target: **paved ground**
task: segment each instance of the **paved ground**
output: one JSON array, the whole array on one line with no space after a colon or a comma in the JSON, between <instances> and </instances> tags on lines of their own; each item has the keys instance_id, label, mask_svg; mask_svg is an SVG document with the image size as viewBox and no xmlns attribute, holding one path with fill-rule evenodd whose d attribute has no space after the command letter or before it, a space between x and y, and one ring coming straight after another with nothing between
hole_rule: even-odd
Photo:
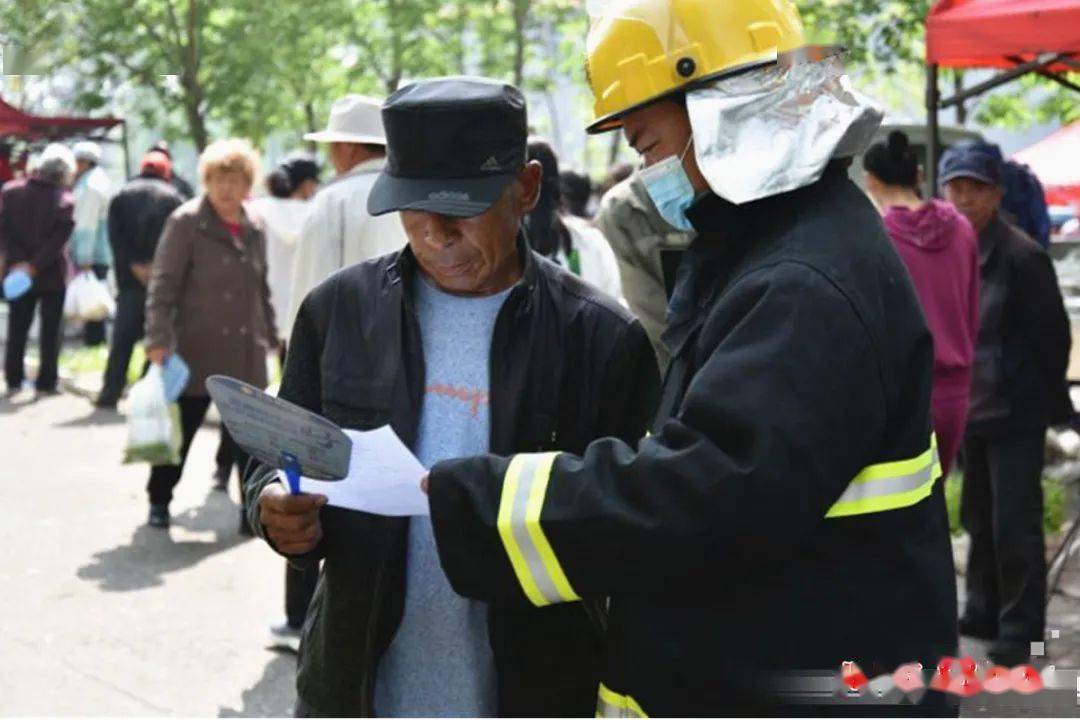
<instances>
[{"instance_id":1,"label":"paved ground","mask_svg":"<svg viewBox=\"0 0 1080 720\"><path fill-rule=\"evenodd\" d=\"M235 480L229 496L211 490L210 474L217 430L204 429L196 440L173 506L175 526L167 533L144 528L146 467L119 465L126 430L120 415L94 410L86 399L69 394L34 402L28 394L12 401L0 400L0 488L5 493L0 512L0 715L171 715L235 717L292 714L294 657L266 650L266 627L282 613L283 567L262 543L239 538ZM1064 671L1080 669L1080 554L1051 604L1049 627L1061 633L1047 643L1047 662ZM982 695L966 703L963 716L1080 716L1077 694L1071 690L1028 697ZM986 652L982 644L965 641L963 651L980 660Z\"/></svg>"},{"instance_id":2,"label":"paved ground","mask_svg":"<svg viewBox=\"0 0 1080 720\"><path fill-rule=\"evenodd\" d=\"M196 438L188 468L173 505L175 525L168 533L144 528L146 467L119 465L125 433L121 416L94 411L86 400L68 395L33 402L0 400L0 486L4 494L0 513L0 715L168 715L238 717L292 714L295 659L265 649L267 625L282 614L283 563L258 541L243 541L237 534L238 514L235 485L228 496L211 490L210 473L217 434L206 429Z\"/></svg>"}]
</instances>

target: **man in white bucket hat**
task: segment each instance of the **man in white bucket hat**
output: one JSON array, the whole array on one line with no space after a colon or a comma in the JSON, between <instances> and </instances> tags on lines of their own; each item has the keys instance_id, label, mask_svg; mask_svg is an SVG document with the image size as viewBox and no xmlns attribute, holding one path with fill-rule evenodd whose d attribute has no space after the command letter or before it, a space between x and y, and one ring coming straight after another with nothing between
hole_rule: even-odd
<instances>
[{"instance_id":1,"label":"man in white bucket hat","mask_svg":"<svg viewBox=\"0 0 1080 720\"><path fill-rule=\"evenodd\" d=\"M279 321L285 337L289 337L299 306L309 291L336 270L401 249L407 239L398 213L373 218L367 211L368 197L375 181L386 162L386 139L381 116L382 101L358 95L346 95L333 103L327 129L304 135L305 140L328 144L327 155L336 176L319 190L310 204L310 209L299 238L295 255L288 315ZM298 643L300 629L318 577L318 569L298 570L289 566L286 572L286 621L272 629L277 644L292 646Z\"/></svg>"},{"instance_id":2,"label":"man in white bucket hat","mask_svg":"<svg viewBox=\"0 0 1080 720\"><path fill-rule=\"evenodd\" d=\"M296 254L291 293L291 307L282 329L288 333L301 302L309 291L338 269L400 249L407 240L398 214L373 218L367 211L367 199L375 180L385 164L386 140L381 117L381 100L358 95L346 95L333 103L327 129L304 135L305 140L328 144L327 156L336 173L334 178L319 190L312 203L309 215L302 230Z\"/></svg>"}]
</instances>

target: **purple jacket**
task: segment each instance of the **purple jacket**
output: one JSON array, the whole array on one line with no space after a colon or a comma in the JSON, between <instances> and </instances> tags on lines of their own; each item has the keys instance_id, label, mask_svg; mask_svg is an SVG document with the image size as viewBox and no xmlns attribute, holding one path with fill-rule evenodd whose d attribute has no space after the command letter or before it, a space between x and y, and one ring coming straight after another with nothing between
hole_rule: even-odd
<instances>
[{"instance_id":1,"label":"purple jacket","mask_svg":"<svg viewBox=\"0 0 1080 720\"><path fill-rule=\"evenodd\" d=\"M884 217L886 228L911 276L934 340L935 352L935 395L939 390L949 397L967 396L979 324L979 261L976 235L968 220L950 203L933 199L914 210L901 207L890 207Z\"/></svg>"},{"instance_id":2,"label":"purple jacket","mask_svg":"<svg viewBox=\"0 0 1080 720\"><path fill-rule=\"evenodd\" d=\"M64 188L36 179L9 181L0 193L0 254L3 258L3 276L13 266L28 261L35 270L33 289L39 292L58 292L65 288L66 263L62 253L74 227L74 204L72 195Z\"/></svg>"},{"instance_id":3,"label":"purple jacket","mask_svg":"<svg viewBox=\"0 0 1080 720\"><path fill-rule=\"evenodd\" d=\"M912 279L934 341L934 361L932 399L932 412L944 472L948 473L966 425L979 321L980 270L976 235L968 220L947 202L933 199L914 210L896 206L889 208L884 217L886 228Z\"/></svg>"}]
</instances>

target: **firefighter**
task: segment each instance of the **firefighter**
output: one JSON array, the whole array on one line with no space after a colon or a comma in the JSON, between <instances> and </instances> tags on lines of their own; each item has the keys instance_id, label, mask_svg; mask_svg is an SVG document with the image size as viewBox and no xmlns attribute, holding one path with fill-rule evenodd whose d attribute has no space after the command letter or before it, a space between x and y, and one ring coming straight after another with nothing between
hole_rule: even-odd
<instances>
[{"instance_id":1,"label":"firefighter","mask_svg":"<svg viewBox=\"0 0 1080 720\"><path fill-rule=\"evenodd\" d=\"M457 593L488 601L546 606L591 597L609 597L607 661L597 701L600 716L680 716L791 712L791 703L844 703L845 696L798 694L799 679L838 676L844 661L854 661L871 679L913 662L930 671L957 647L956 589L937 452L929 417L933 345L913 287L869 199L846 177L848 161L881 120L850 94L835 57L815 56L806 45L798 12L787 0L621 0L594 19L588 40L588 73L597 103L592 133L620 129L645 163L641 178L658 209L673 227L698 233L677 269L664 341L673 356L651 431L635 445L611 438L593 441L582 454L540 453L466 458L437 464L425 482L441 563ZM907 712L950 712L943 693L931 692Z\"/></svg>"}]
</instances>

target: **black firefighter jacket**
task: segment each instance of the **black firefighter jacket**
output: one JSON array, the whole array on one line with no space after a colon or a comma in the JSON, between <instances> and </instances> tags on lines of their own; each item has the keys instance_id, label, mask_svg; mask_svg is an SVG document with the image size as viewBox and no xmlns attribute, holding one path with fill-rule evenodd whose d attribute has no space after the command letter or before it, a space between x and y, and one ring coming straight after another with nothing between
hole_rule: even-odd
<instances>
[{"instance_id":1,"label":"black firefighter jacket","mask_svg":"<svg viewBox=\"0 0 1080 720\"><path fill-rule=\"evenodd\" d=\"M932 343L912 285L871 204L835 162L815 185L738 207L706 194L687 213L699 234L680 265L666 338L673 355L651 436L633 444L613 437L594 442L582 454L554 453L466 459L436 464L430 479L432 517L441 561L455 590L469 597L544 606L595 595L611 595L607 657L597 704L601 716L682 716L782 712L777 703L798 701L785 672L839 674L843 661L856 661L870 678L915 661L929 670L958 643L954 570L930 422ZM925 703L945 703L941 693L927 693Z\"/></svg>"},{"instance_id":2,"label":"black firefighter jacket","mask_svg":"<svg viewBox=\"0 0 1080 720\"><path fill-rule=\"evenodd\" d=\"M553 450L581 453L596 438L612 435L631 443L645 434L659 394L659 376L652 347L641 325L612 300L531 251L518 239L525 272L499 312L492 338L489 393L492 451L503 454ZM416 271L415 258L407 250L357 265L333 275L305 298L290 341L280 395L349 429L371 429L388 423L410 448L416 439L425 381L423 348L410 290ZM301 561L323 560L322 570L303 631L298 668L298 713L319 716L371 716L376 665L398 629L403 609L408 518L383 517L324 506L320 516L324 537L315 551ZM488 610L489 634L496 665L499 716L591 716L601 669L604 602L596 600L541 609L514 602L492 604ZM264 539L256 497L274 478L274 472L258 465L247 476L251 524Z\"/></svg>"}]
</instances>

